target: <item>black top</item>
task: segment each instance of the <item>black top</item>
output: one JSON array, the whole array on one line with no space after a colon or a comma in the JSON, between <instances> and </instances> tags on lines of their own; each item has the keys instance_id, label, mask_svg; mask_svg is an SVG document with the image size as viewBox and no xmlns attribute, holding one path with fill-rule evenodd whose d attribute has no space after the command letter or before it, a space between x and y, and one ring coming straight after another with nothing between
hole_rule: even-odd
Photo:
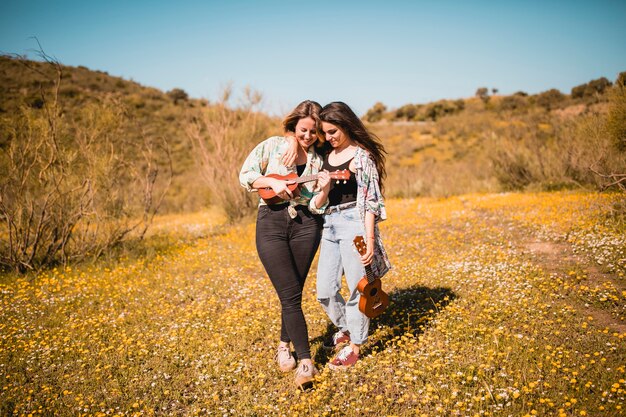
<instances>
[{"instance_id":1,"label":"black top","mask_svg":"<svg viewBox=\"0 0 626 417\"><path fill-rule=\"evenodd\" d=\"M339 180L340 181L331 180L331 186L328 197L329 201L328 207L356 201L357 195L357 185L355 173L350 171L350 176L347 181ZM331 172L339 170L348 169L353 158L338 166L331 165L328 161L328 156L325 156L322 168Z\"/></svg>"},{"instance_id":2,"label":"black top","mask_svg":"<svg viewBox=\"0 0 626 417\"><path fill-rule=\"evenodd\" d=\"M306 167L306 162L305 164L299 165L296 166L298 176L301 176L304 171Z\"/></svg>"}]
</instances>

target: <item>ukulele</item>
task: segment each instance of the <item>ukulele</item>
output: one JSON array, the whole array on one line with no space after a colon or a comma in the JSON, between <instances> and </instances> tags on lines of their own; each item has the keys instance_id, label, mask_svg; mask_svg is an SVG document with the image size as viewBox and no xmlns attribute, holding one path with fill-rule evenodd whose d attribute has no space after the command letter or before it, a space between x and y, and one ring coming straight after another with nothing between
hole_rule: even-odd
<instances>
[{"instance_id":1,"label":"ukulele","mask_svg":"<svg viewBox=\"0 0 626 417\"><path fill-rule=\"evenodd\" d=\"M359 310L369 318L374 318L382 314L389 304L389 296L382 289L382 283L380 279L373 276L371 265L365 266L366 274L358 283L357 288L361 295L359 302ZM366 245L363 236L356 236L353 241L358 253L363 256L366 252Z\"/></svg>"},{"instance_id":2,"label":"ukulele","mask_svg":"<svg viewBox=\"0 0 626 417\"><path fill-rule=\"evenodd\" d=\"M270 174L264 176L287 181L293 181L293 184L287 184L288 188L293 194L299 184L314 181L317 179L319 174L315 174L301 177L298 177L297 173L291 173L286 175ZM258 189L259 196L268 204L277 204L284 201L282 198L278 197L271 187ZM350 176L350 171L346 169L340 170L329 173L331 179L339 181L340 180L348 180Z\"/></svg>"}]
</instances>

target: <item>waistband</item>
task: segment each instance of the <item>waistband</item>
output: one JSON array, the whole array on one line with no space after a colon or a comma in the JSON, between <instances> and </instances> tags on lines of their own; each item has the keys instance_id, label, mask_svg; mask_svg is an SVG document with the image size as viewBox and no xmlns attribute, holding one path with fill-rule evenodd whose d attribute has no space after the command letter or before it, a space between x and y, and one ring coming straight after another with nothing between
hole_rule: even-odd
<instances>
[{"instance_id":1,"label":"waistband","mask_svg":"<svg viewBox=\"0 0 626 417\"><path fill-rule=\"evenodd\" d=\"M289 203L278 203L280 204L275 204L269 205L265 204L257 206L260 210L263 206L272 211L279 211L287 209L290 207ZM302 211L308 211L308 207L303 205L294 205L296 206L292 206L295 210Z\"/></svg>"},{"instance_id":2,"label":"waistband","mask_svg":"<svg viewBox=\"0 0 626 417\"><path fill-rule=\"evenodd\" d=\"M334 206L329 207L325 210L324 214L329 214L343 210L348 209L355 207L356 207L356 201L352 201L354 202L350 202L341 204Z\"/></svg>"}]
</instances>

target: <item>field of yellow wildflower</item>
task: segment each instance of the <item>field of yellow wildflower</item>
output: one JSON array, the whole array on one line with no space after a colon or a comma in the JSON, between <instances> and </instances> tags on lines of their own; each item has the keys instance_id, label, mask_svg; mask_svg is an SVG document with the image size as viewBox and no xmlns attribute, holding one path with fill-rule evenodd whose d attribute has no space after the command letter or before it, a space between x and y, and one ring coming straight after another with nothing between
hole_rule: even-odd
<instances>
[{"instance_id":1,"label":"field of yellow wildflower","mask_svg":"<svg viewBox=\"0 0 626 417\"><path fill-rule=\"evenodd\" d=\"M371 336L357 367L339 374L324 367L329 358L320 345L332 328L315 298L314 267L306 286L304 304L315 360L322 371L313 391L301 392L293 386L293 375L280 373L272 361L280 326L278 301L256 255L252 221L227 228L217 213L160 218L140 255L84 266L46 271L34 276L5 275L0 278L0 415L80 415L359 416L626 416L626 239L623 211L616 211L625 195L578 192L470 195L441 199L388 200L389 218L381 227L394 268L382 281L393 302L386 313L372 323Z\"/></svg>"}]
</instances>

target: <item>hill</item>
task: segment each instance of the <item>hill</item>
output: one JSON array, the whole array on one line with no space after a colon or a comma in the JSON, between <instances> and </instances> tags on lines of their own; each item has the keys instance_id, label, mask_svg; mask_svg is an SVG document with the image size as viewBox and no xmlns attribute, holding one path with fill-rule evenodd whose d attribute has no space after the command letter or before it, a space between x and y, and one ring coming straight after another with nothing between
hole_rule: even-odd
<instances>
[{"instance_id":1,"label":"hill","mask_svg":"<svg viewBox=\"0 0 626 417\"><path fill-rule=\"evenodd\" d=\"M519 92L509 96L497 95L497 91L479 87L476 97L421 104L409 104L389 110L379 102L364 115L364 119L382 140L389 152L389 179L387 188L390 196L449 195L475 191L497 191L530 187L549 189L585 186L600 187L609 182L596 175L589 169L593 166L604 173L626 172L626 168L611 156L610 143L596 143L589 136L602 136L604 127L597 119L608 117L612 93L618 84L602 78L578 85L568 95L553 89L534 95ZM139 142L143 138L160 137L170 145L173 170L172 182L163 206L162 211L194 211L210 203L211 194L201 176L194 155L193 145L185 131L191 120L199 116L197 111L215 105L205 100L189 98L182 89L165 92L83 67L61 66L62 72L58 93L63 115L70 118L87 103L99 103L112 100L123 108L130 121L122 126L121 133L128 139ZM23 106L39 110L43 105L40 91L53 89L56 71L49 63L24 60L0 56L0 115L9 119ZM623 96L613 98L614 106L626 107ZM0 147L6 147L7 134L1 134ZM564 150L571 156L568 160L562 160ZM260 141L263 137L249 139L250 144ZM621 126L626 123L623 117L615 122ZM277 119L272 133L279 133Z\"/></svg>"},{"instance_id":2,"label":"hill","mask_svg":"<svg viewBox=\"0 0 626 417\"><path fill-rule=\"evenodd\" d=\"M275 120L253 109L260 99L259 94L246 88L243 108L234 108L228 103L232 90L224 89L222 98L214 103L190 98L181 88L165 92L87 68L63 66L41 52L42 63L15 57L0 57L0 267L22 272L99 257L143 237L156 213L197 211L212 205L221 206L232 219L247 213L255 206L238 184L237 174L245 154L261 139L278 132L280 124ZM235 201L223 199L235 195Z\"/></svg>"},{"instance_id":3,"label":"hill","mask_svg":"<svg viewBox=\"0 0 626 417\"><path fill-rule=\"evenodd\" d=\"M57 80L57 67L52 63L26 60L7 56L0 56L0 117L6 122L1 126L5 129L0 135L0 149L7 149L9 134L5 131L23 108L43 111L45 97L50 100L58 83L58 100L60 113L64 119L76 120L80 110L89 105L99 105L112 102L125 116L120 126L119 135L126 144L141 143L146 138L162 138L169 145L173 169L172 183L161 210L166 212L173 211L194 211L206 206L210 200L210 193L199 172L191 142L185 133L185 129L198 110L213 105L206 100L190 98L184 90L176 89L166 92L99 71L94 71L82 66L75 67L60 65L61 78ZM139 148L129 150L137 156L140 152Z\"/></svg>"},{"instance_id":4,"label":"hill","mask_svg":"<svg viewBox=\"0 0 626 417\"><path fill-rule=\"evenodd\" d=\"M531 189L550 190L566 188L605 188L608 184L623 185L626 171L626 96L624 85L626 73L621 73L614 84L603 78L579 85L569 95L553 89L534 95L519 92L508 96L489 94L486 88L478 89L476 97L454 100L444 100L423 104L407 104L396 109L389 109L382 103L378 103L369 110L364 117L370 124L371 129L383 139L389 152L389 190L392 196L402 197L419 195L440 196L459 194L467 192L488 192Z\"/></svg>"},{"instance_id":5,"label":"hill","mask_svg":"<svg viewBox=\"0 0 626 417\"><path fill-rule=\"evenodd\" d=\"M241 162L256 143L280 131L280 121L255 110L261 95L246 88L246 103L236 108L229 104L230 89L215 103L191 98L181 89L164 92L87 68L63 66L53 61L39 62L0 56L0 217L3 221L0 244L0 264L22 271L59 262L66 263L102 254L132 236L143 236L155 213L197 211L209 205L218 205L233 223L253 212L257 202L237 184ZM386 197L447 196L479 192L537 190L626 188L626 91L623 74L615 85L601 79L577 86L569 96L553 89L531 97L521 92L510 96L489 95L485 88L477 90L477 97L406 106L389 112L380 104L363 116L372 131L380 137L388 153L385 187Z\"/></svg>"}]
</instances>

